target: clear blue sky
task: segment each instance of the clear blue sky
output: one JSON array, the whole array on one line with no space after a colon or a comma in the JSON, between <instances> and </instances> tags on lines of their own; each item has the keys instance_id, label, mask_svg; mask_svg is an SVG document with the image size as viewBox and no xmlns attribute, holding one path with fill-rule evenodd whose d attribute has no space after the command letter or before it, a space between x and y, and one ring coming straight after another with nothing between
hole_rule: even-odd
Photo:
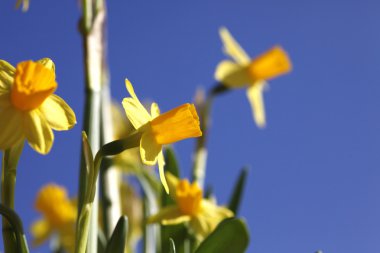
<instances>
[{"instance_id":1,"label":"clear blue sky","mask_svg":"<svg viewBox=\"0 0 380 253\"><path fill-rule=\"evenodd\" d=\"M380 252L380 82L380 2L375 0L349 1L337 0L305 1L300 0L220 1L195 1L184 3L172 1L109 1L109 60L111 68L112 93L119 102L126 94L123 78L127 77L134 83L137 94L141 97L150 98L159 103L163 111L193 99L195 88L202 85L207 88L212 87L215 65L224 58L218 33L219 26L226 26L251 56L257 55L276 44L280 44L289 52L295 69L291 74L271 81L269 90L265 95L268 122L265 130L259 130L253 122L244 90L234 91L217 99L213 111L213 125L211 130L207 182L213 185L220 203L227 201L235 179L242 165L250 165L251 169L241 213L247 220L251 233L250 252L263 253L291 252L298 253L311 253L318 249L328 253L365 253ZM14 10L14 0L0 1L0 57L14 64L22 60L49 57L55 61L59 86L57 93L71 105L77 114L79 123L72 131L58 133L50 155L42 156L32 151L29 147L24 150L19 168L16 196L16 207L27 227L38 215L32 208L35 195L40 186L51 181L66 185L73 196L77 187L83 96L82 54L80 37L77 28L79 13L77 1L62 1L32 0L30 11L25 14ZM176 144L182 166L189 175L193 141L189 140Z\"/></svg>"}]
</instances>

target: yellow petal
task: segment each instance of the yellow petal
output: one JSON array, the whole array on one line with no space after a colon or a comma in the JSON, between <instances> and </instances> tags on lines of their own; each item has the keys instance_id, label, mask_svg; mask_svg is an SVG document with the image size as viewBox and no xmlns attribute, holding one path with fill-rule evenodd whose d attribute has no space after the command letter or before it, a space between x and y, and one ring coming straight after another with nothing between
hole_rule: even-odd
<instances>
[{"instance_id":1,"label":"yellow petal","mask_svg":"<svg viewBox=\"0 0 380 253\"><path fill-rule=\"evenodd\" d=\"M144 164L152 166L156 164L158 159L159 153L160 153L162 149L162 145L157 144L155 141L154 137L148 132L147 132L142 135L140 142L140 154L142 161Z\"/></svg>"},{"instance_id":2,"label":"yellow petal","mask_svg":"<svg viewBox=\"0 0 380 253\"><path fill-rule=\"evenodd\" d=\"M45 117L51 128L55 130L67 130L72 128L76 123L76 118L75 114L67 103L63 99L58 96L53 94L47 98L39 108L41 112Z\"/></svg>"},{"instance_id":3,"label":"yellow petal","mask_svg":"<svg viewBox=\"0 0 380 253\"><path fill-rule=\"evenodd\" d=\"M17 144L24 139L23 120L23 113L15 109L10 105L9 98L9 93L4 95L0 95L0 117L1 121L0 128L0 150L4 150L13 146Z\"/></svg>"},{"instance_id":4,"label":"yellow petal","mask_svg":"<svg viewBox=\"0 0 380 253\"><path fill-rule=\"evenodd\" d=\"M162 150L161 151L158 156L158 160L159 174L161 182L164 188L166 193L169 194L169 188L166 180L165 175L164 169L165 161Z\"/></svg>"},{"instance_id":5,"label":"yellow petal","mask_svg":"<svg viewBox=\"0 0 380 253\"><path fill-rule=\"evenodd\" d=\"M148 218L147 223L155 223L159 222L165 225L171 225L178 224L189 221L191 217L187 215L183 215L178 208L179 207L172 205L174 206L170 206L162 208L158 213Z\"/></svg>"},{"instance_id":6,"label":"yellow petal","mask_svg":"<svg viewBox=\"0 0 380 253\"><path fill-rule=\"evenodd\" d=\"M25 114L24 121L24 128L25 134L29 144L33 149L42 154L47 154L50 150L52 146L54 140L54 136L49 124L45 118L39 110L33 110Z\"/></svg>"},{"instance_id":7,"label":"yellow petal","mask_svg":"<svg viewBox=\"0 0 380 253\"><path fill-rule=\"evenodd\" d=\"M262 81L257 81L247 89L247 96L251 105L254 119L258 127L262 128L266 126L265 110L263 98L263 90L266 84L266 82Z\"/></svg>"},{"instance_id":8,"label":"yellow petal","mask_svg":"<svg viewBox=\"0 0 380 253\"><path fill-rule=\"evenodd\" d=\"M202 241L208 234L212 232L212 230L207 221L201 216L196 216L192 218L189 224L190 228L193 230L195 235L199 241Z\"/></svg>"},{"instance_id":9,"label":"yellow petal","mask_svg":"<svg viewBox=\"0 0 380 253\"><path fill-rule=\"evenodd\" d=\"M4 90L8 90L9 91L13 83L13 77L15 73L15 69L12 65L7 62L3 60L0 60L0 91Z\"/></svg>"},{"instance_id":10,"label":"yellow petal","mask_svg":"<svg viewBox=\"0 0 380 253\"><path fill-rule=\"evenodd\" d=\"M52 233L52 229L48 222L44 219L41 219L36 221L31 225L30 230L31 233L34 238L33 243L34 246L38 246L45 242L50 236Z\"/></svg>"},{"instance_id":11,"label":"yellow petal","mask_svg":"<svg viewBox=\"0 0 380 253\"><path fill-rule=\"evenodd\" d=\"M217 67L215 74L215 79L223 84L228 87L238 88L239 87L243 87L247 85L252 82L252 80L249 75L247 70L247 66L241 65L239 65L231 61L222 61Z\"/></svg>"},{"instance_id":12,"label":"yellow petal","mask_svg":"<svg viewBox=\"0 0 380 253\"><path fill-rule=\"evenodd\" d=\"M229 32L225 27L222 27L219 32L224 45L224 52L237 62L238 64L243 65L249 64L250 60L250 58L247 54L235 40Z\"/></svg>"},{"instance_id":13,"label":"yellow petal","mask_svg":"<svg viewBox=\"0 0 380 253\"><path fill-rule=\"evenodd\" d=\"M40 63L50 70L54 72L55 72L55 65L53 61L49 58L43 58L39 60L36 62Z\"/></svg>"},{"instance_id":14,"label":"yellow petal","mask_svg":"<svg viewBox=\"0 0 380 253\"><path fill-rule=\"evenodd\" d=\"M172 199L175 200L176 198L176 189L179 182L179 179L169 172L165 172L165 178L166 178L169 190L169 193Z\"/></svg>"},{"instance_id":15,"label":"yellow petal","mask_svg":"<svg viewBox=\"0 0 380 253\"><path fill-rule=\"evenodd\" d=\"M153 119L159 116L160 114L160 110L157 103L152 103L151 106L151 113L152 119Z\"/></svg>"},{"instance_id":16,"label":"yellow petal","mask_svg":"<svg viewBox=\"0 0 380 253\"><path fill-rule=\"evenodd\" d=\"M137 129L152 119L151 115L150 115L146 109L141 103L137 97L135 93L132 85L128 79L125 79L126 87L128 91L131 96L131 98L124 98L122 103L128 118L134 127L136 129Z\"/></svg>"}]
</instances>

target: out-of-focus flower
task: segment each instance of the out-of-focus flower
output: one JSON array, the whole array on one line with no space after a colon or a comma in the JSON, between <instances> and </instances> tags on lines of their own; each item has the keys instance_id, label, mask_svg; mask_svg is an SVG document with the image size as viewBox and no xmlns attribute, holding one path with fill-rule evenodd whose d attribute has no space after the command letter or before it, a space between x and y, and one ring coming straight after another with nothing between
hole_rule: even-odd
<instances>
[{"instance_id":1,"label":"out-of-focus flower","mask_svg":"<svg viewBox=\"0 0 380 253\"><path fill-rule=\"evenodd\" d=\"M74 113L63 99L53 94L57 87L55 76L55 67L53 62L48 57L35 62L31 61L25 61L18 64L15 68L6 61L0 60L0 117L2 122L0 125L0 149L4 150L18 144L26 138L29 144L33 149L42 154L47 154L50 150L54 141L54 137L52 129L60 131L72 128L76 123L76 118Z\"/></svg>"},{"instance_id":2,"label":"out-of-focus flower","mask_svg":"<svg viewBox=\"0 0 380 253\"><path fill-rule=\"evenodd\" d=\"M147 165L154 165L158 163L160 178L166 192L170 191L169 190L164 173L164 167L165 163L162 151L162 146L166 144L170 144L187 138L198 137L202 135L199 124L199 118L193 104L184 104L167 112L160 115L160 111L158 106L156 103L152 103L151 108L151 113L148 112L138 99L130 82L126 79L126 86L131 97L124 98L123 105L127 116L135 129L142 134L140 142L140 155L143 163Z\"/></svg>"},{"instance_id":3,"label":"out-of-focus flower","mask_svg":"<svg viewBox=\"0 0 380 253\"><path fill-rule=\"evenodd\" d=\"M34 238L34 245L38 246L47 240L54 234L58 234L59 242L67 251L74 252L75 236L75 230L76 214L77 212L75 204L68 198L66 190L62 187L55 184L49 184L41 188L37 195L35 202L35 208L42 214L42 218L33 223L30 230Z\"/></svg>"},{"instance_id":4,"label":"out-of-focus flower","mask_svg":"<svg viewBox=\"0 0 380 253\"><path fill-rule=\"evenodd\" d=\"M223 219L233 216L233 212L226 208L218 206L212 202L202 197L202 191L196 183L190 184L188 180L180 180L171 174L166 172L167 179L170 190L170 195L177 204L162 208L157 214L148 218L147 223L154 223L159 222L165 225L172 225L187 222L189 226L193 231L198 240L200 241L210 234Z\"/></svg>"},{"instance_id":5,"label":"out-of-focus flower","mask_svg":"<svg viewBox=\"0 0 380 253\"><path fill-rule=\"evenodd\" d=\"M227 60L222 61L216 68L215 79L220 82L225 86L229 88L236 88L247 87L247 95L253 111L253 115L256 123L259 127L264 127L266 122L265 117L265 112L262 92L267 84L265 81L289 72L292 68L291 62L287 54L280 46L276 46L256 58L252 60L250 58L235 40L226 28L220 28L220 35L223 42L225 55L226 54L231 57L233 61Z\"/></svg>"},{"instance_id":6,"label":"out-of-focus flower","mask_svg":"<svg viewBox=\"0 0 380 253\"><path fill-rule=\"evenodd\" d=\"M22 11L24 12L28 11L29 7L29 0L17 0L16 5L17 10L22 4Z\"/></svg>"}]
</instances>

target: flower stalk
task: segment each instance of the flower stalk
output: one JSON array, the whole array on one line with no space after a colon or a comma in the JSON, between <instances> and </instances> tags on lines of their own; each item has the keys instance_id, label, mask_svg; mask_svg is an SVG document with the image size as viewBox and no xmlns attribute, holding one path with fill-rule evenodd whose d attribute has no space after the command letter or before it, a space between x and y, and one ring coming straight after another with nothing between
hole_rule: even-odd
<instances>
[{"instance_id":1,"label":"flower stalk","mask_svg":"<svg viewBox=\"0 0 380 253\"><path fill-rule=\"evenodd\" d=\"M23 149L24 142L22 142L17 145L11 148L7 149L3 152L2 169L2 178L1 182L2 192L2 204L10 209L14 209L14 198L16 181L17 169L17 164ZM15 232L7 219L3 217L3 225L2 229L3 233L3 238L5 253L9 253L16 252L16 241Z\"/></svg>"}]
</instances>

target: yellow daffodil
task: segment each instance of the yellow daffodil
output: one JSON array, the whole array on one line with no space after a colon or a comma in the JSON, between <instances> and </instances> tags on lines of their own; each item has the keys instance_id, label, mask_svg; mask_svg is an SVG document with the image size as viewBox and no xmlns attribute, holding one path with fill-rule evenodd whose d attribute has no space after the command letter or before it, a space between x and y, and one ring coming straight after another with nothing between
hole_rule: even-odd
<instances>
[{"instance_id":1,"label":"yellow daffodil","mask_svg":"<svg viewBox=\"0 0 380 253\"><path fill-rule=\"evenodd\" d=\"M21 142L26 138L29 144L33 149L42 154L47 154L51 149L54 138L52 130L67 130L73 127L76 122L75 114L63 99L53 94L57 87L55 76L55 67L53 62L49 58L45 58L38 61L25 61L18 64L15 68L6 61L0 60L0 117L1 121L0 128L0 149L3 150L11 147Z\"/></svg>"},{"instance_id":2,"label":"yellow daffodil","mask_svg":"<svg viewBox=\"0 0 380 253\"><path fill-rule=\"evenodd\" d=\"M66 190L62 187L55 184L49 184L41 188L41 189L37 195L35 202L35 209L41 213L43 217L32 224L31 228L31 232L34 238L34 245L38 246L47 240L53 233L57 233L59 235L60 245L70 252L74 251L75 235L76 207L68 197Z\"/></svg>"},{"instance_id":3,"label":"yellow daffodil","mask_svg":"<svg viewBox=\"0 0 380 253\"><path fill-rule=\"evenodd\" d=\"M167 193L169 189L165 179L164 170L165 163L162 151L162 146L166 144L170 144L187 138L198 137L202 135L199 124L199 118L193 104L184 104L178 107L160 115L160 111L158 106L156 103L152 103L151 108L151 113L148 112L138 99L130 82L126 79L126 87L131 97L125 98L122 103L128 118L136 130L142 134L140 142L140 155L143 163L152 166L158 163L160 178Z\"/></svg>"},{"instance_id":4,"label":"yellow daffodil","mask_svg":"<svg viewBox=\"0 0 380 253\"><path fill-rule=\"evenodd\" d=\"M289 72L292 69L291 62L286 53L280 46L276 46L264 53L260 56L252 60L250 58L235 40L226 28L220 28L220 35L223 42L225 55L226 54L234 60L223 60L217 67L215 74L215 79L220 82L225 86L229 88L236 88L247 87L247 96L250 102L253 111L253 115L256 123L259 127L264 127L266 122L265 117L265 112L262 92L267 84L265 81Z\"/></svg>"},{"instance_id":5,"label":"yellow daffodil","mask_svg":"<svg viewBox=\"0 0 380 253\"><path fill-rule=\"evenodd\" d=\"M170 195L176 203L175 205L165 207L162 209L155 215L148 218L147 223L153 223L160 222L164 225L172 225L187 222L189 226L193 231L198 240L202 240L212 232L223 219L233 216L233 212L226 208L217 206L212 201L202 198L202 191L199 186L195 183L190 184L188 180L180 180L171 174L166 172L167 179L170 190Z\"/></svg>"}]
</instances>

